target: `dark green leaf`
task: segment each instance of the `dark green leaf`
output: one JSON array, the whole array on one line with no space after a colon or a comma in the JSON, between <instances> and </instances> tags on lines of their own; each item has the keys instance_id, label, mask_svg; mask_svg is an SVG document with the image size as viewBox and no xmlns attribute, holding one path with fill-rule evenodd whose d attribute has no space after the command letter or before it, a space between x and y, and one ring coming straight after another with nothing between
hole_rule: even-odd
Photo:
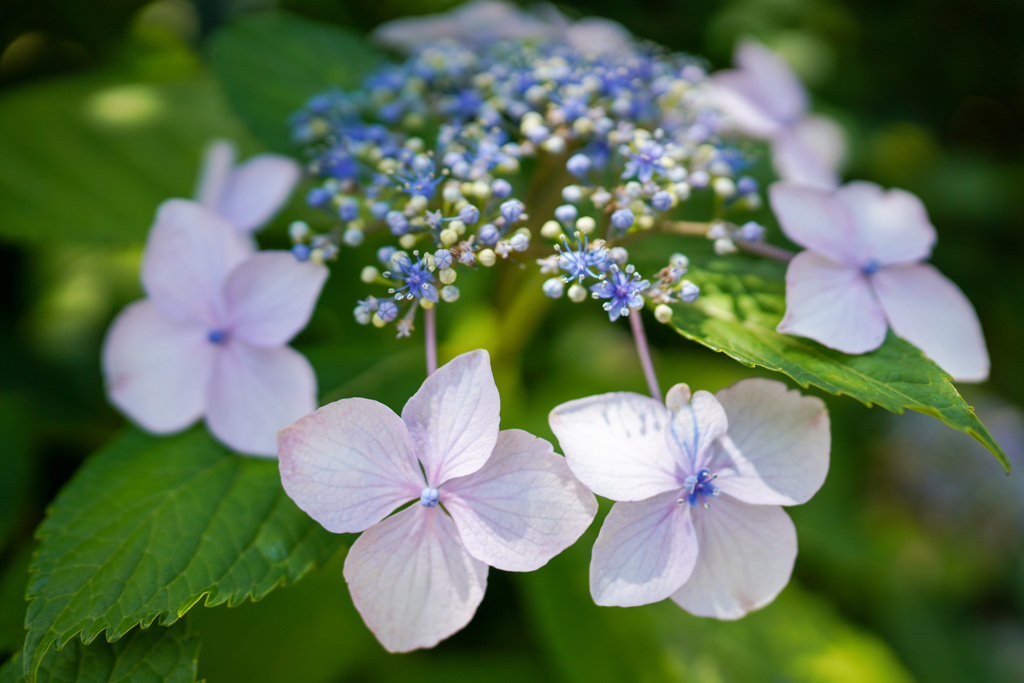
<instances>
[{"instance_id":1,"label":"dark green leaf","mask_svg":"<svg viewBox=\"0 0 1024 683\"><path fill-rule=\"evenodd\" d=\"M75 638L62 650L50 650L43 659L36 678L36 683L194 683L196 676L199 640L190 634L186 623L169 628L155 627L143 630L136 630L115 643L107 643L102 638L86 646ZM0 683L25 683L26 679L23 669L22 655L18 652L0 671Z\"/></svg>"},{"instance_id":2,"label":"dark green leaf","mask_svg":"<svg viewBox=\"0 0 1024 683\"><path fill-rule=\"evenodd\" d=\"M87 644L105 629L108 640L117 640L136 625L171 624L206 596L206 606L260 598L278 585L294 581L332 555L342 538L327 532L297 508L282 490L276 461L244 457L227 452L200 427L172 438L154 438L130 429L87 461L55 500L37 534L42 542L31 570L25 651L26 667L35 668L52 644L59 648L79 632Z\"/></svg>"},{"instance_id":3,"label":"dark green leaf","mask_svg":"<svg viewBox=\"0 0 1024 683\"><path fill-rule=\"evenodd\" d=\"M357 86L381 59L380 53L351 31L282 13L261 13L233 23L214 38L211 50L211 65L220 78L231 105L269 147L284 152L295 152L286 123L290 115L301 108L311 96L333 87L350 88Z\"/></svg>"},{"instance_id":4,"label":"dark green leaf","mask_svg":"<svg viewBox=\"0 0 1024 683\"><path fill-rule=\"evenodd\" d=\"M693 268L688 276L701 287L702 294L694 305L681 304L675 305L672 324L679 333L716 351L720 351L748 366L758 366L786 374L803 387L813 386L833 394L850 396L869 406L878 405L897 414L907 408L937 417L951 427L969 434L985 445L1009 472L1010 466L1006 455L951 383L947 374L912 345L891 334L876 351L860 355L848 355L806 339L774 331L785 310L784 265L773 262L754 263L737 258L732 260L712 260L703 268Z\"/></svg>"},{"instance_id":5,"label":"dark green leaf","mask_svg":"<svg viewBox=\"0 0 1024 683\"><path fill-rule=\"evenodd\" d=\"M203 146L215 136L237 137L243 132L228 112L217 87L208 79L195 79L155 83L132 81L120 73L106 72L41 83L0 96L0 160L0 204L3 208L0 236L13 240L46 244L62 238L79 241L129 243L143 241L158 205L167 198L192 196Z\"/></svg>"}]
</instances>

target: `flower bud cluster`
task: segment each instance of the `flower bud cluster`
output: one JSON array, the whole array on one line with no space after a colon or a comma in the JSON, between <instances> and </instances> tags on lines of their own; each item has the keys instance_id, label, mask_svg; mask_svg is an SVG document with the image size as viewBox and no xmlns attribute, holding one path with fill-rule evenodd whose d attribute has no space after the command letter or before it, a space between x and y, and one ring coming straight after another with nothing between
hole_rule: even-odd
<instances>
[{"instance_id":1,"label":"flower bud cluster","mask_svg":"<svg viewBox=\"0 0 1024 683\"><path fill-rule=\"evenodd\" d=\"M307 202L330 213L338 222L327 234L314 234L306 225L292 231L297 258L330 261L342 246L359 247L368 231L383 231L397 244L379 272L364 272L364 281L388 284L398 306L422 307L459 298L453 284L460 269L491 266L528 249L532 238L526 207L513 188L530 185L522 169L534 171L530 197L560 191L563 202L540 230L542 236L564 246L546 268L563 270L566 258L577 271L562 276L574 300L585 276L599 279L591 293L610 302L610 318L642 304L637 288L648 283L625 260L606 258L618 236L653 227L657 216L672 210L696 191L711 191L725 203L757 195L757 183L737 175L746 161L718 137L719 118L709 99L706 69L697 59L636 41L596 55L551 39L497 42L481 50L444 42L424 46L403 63L380 68L353 92L334 90L314 96L291 120L293 138L308 150L308 171L319 183L308 193ZM408 319L357 307L357 318L370 322ZM586 235L601 229L607 242L589 248ZM570 250L564 234L583 234L584 244ZM565 288L549 281L544 292L560 297Z\"/></svg>"}]
</instances>

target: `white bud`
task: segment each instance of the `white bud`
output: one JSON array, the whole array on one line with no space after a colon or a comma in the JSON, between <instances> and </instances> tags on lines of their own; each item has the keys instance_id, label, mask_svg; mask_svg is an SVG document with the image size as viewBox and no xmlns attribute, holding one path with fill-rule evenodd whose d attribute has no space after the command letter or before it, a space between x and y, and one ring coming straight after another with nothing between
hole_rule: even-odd
<instances>
[{"instance_id":1,"label":"white bud","mask_svg":"<svg viewBox=\"0 0 1024 683\"><path fill-rule=\"evenodd\" d=\"M380 276L378 269L373 266L365 266L360 273L360 280L364 283L369 284L375 282Z\"/></svg>"},{"instance_id":2,"label":"white bud","mask_svg":"<svg viewBox=\"0 0 1024 683\"><path fill-rule=\"evenodd\" d=\"M289 237L295 242L300 242L305 240L310 234L310 227L305 221L298 220L291 223L289 227Z\"/></svg>"},{"instance_id":3,"label":"white bud","mask_svg":"<svg viewBox=\"0 0 1024 683\"><path fill-rule=\"evenodd\" d=\"M714 179L712 186L716 195L722 198L729 198L735 195L737 191L736 184L731 178L725 177L718 177Z\"/></svg>"},{"instance_id":4,"label":"white bud","mask_svg":"<svg viewBox=\"0 0 1024 683\"><path fill-rule=\"evenodd\" d=\"M593 231L596 227L596 221L591 217L586 216L579 218L576 222L576 229L585 235Z\"/></svg>"},{"instance_id":5,"label":"white bud","mask_svg":"<svg viewBox=\"0 0 1024 683\"><path fill-rule=\"evenodd\" d=\"M549 220L543 224L540 231L541 236L550 240L557 240L563 234L560 224L554 220Z\"/></svg>"},{"instance_id":6,"label":"white bud","mask_svg":"<svg viewBox=\"0 0 1024 683\"><path fill-rule=\"evenodd\" d=\"M496 254L491 248L487 248L480 251L477 256L477 260L482 266L487 267L493 266L496 261Z\"/></svg>"},{"instance_id":7,"label":"white bud","mask_svg":"<svg viewBox=\"0 0 1024 683\"><path fill-rule=\"evenodd\" d=\"M449 268L439 271L438 276L440 281L444 284L449 284L453 283L457 279L457 273L453 268Z\"/></svg>"},{"instance_id":8,"label":"white bud","mask_svg":"<svg viewBox=\"0 0 1024 683\"><path fill-rule=\"evenodd\" d=\"M472 194L478 198L486 200L492 195L492 191L490 183L482 180L478 180L472 184Z\"/></svg>"},{"instance_id":9,"label":"white bud","mask_svg":"<svg viewBox=\"0 0 1024 683\"><path fill-rule=\"evenodd\" d=\"M399 245L404 249L412 249L416 244L417 239L415 235L411 233L407 233L399 238Z\"/></svg>"},{"instance_id":10,"label":"white bud","mask_svg":"<svg viewBox=\"0 0 1024 683\"><path fill-rule=\"evenodd\" d=\"M357 228L350 227L343 234L342 240L347 246L356 247L360 245L363 241L364 235L363 231Z\"/></svg>"},{"instance_id":11,"label":"white bud","mask_svg":"<svg viewBox=\"0 0 1024 683\"><path fill-rule=\"evenodd\" d=\"M454 229L449 227L441 230L439 237L442 245L446 247L450 247L459 241L459 233Z\"/></svg>"},{"instance_id":12,"label":"white bud","mask_svg":"<svg viewBox=\"0 0 1024 683\"><path fill-rule=\"evenodd\" d=\"M568 290L568 298L575 303L579 303L583 301L587 298L587 289L578 283L573 283Z\"/></svg>"},{"instance_id":13,"label":"white bud","mask_svg":"<svg viewBox=\"0 0 1024 683\"><path fill-rule=\"evenodd\" d=\"M671 321L673 313L672 309L667 304L660 304L655 308L654 315L657 321L666 324Z\"/></svg>"},{"instance_id":14,"label":"white bud","mask_svg":"<svg viewBox=\"0 0 1024 683\"><path fill-rule=\"evenodd\" d=\"M728 238L715 239L714 246L714 250L717 255L725 255L737 252L737 248L733 242Z\"/></svg>"},{"instance_id":15,"label":"white bud","mask_svg":"<svg viewBox=\"0 0 1024 683\"><path fill-rule=\"evenodd\" d=\"M444 201L450 203L454 203L463 198L463 195L458 185L459 184L452 184L444 187L442 194Z\"/></svg>"},{"instance_id":16,"label":"white bud","mask_svg":"<svg viewBox=\"0 0 1024 683\"><path fill-rule=\"evenodd\" d=\"M543 291L545 295L551 298L556 299L560 298L564 292L564 283L560 278L554 277L545 281L543 285Z\"/></svg>"},{"instance_id":17,"label":"white bud","mask_svg":"<svg viewBox=\"0 0 1024 683\"><path fill-rule=\"evenodd\" d=\"M440 295L443 300L450 303L456 301L460 295L459 289L453 285L446 285L440 290Z\"/></svg>"}]
</instances>

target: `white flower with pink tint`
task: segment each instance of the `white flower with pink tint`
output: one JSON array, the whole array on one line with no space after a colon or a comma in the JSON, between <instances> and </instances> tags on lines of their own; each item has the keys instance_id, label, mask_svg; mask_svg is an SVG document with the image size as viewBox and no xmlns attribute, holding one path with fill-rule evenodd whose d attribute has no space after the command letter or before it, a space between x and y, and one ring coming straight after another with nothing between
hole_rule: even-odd
<instances>
[{"instance_id":1,"label":"white flower with pink tint","mask_svg":"<svg viewBox=\"0 0 1024 683\"><path fill-rule=\"evenodd\" d=\"M808 114L808 95L795 73L782 57L755 41L745 39L737 45L734 55L736 69L717 72L713 77L713 98L727 118L727 123L741 134L771 142L775 171L785 180L826 188L838 186L837 168L844 154L843 133L829 117Z\"/></svg>"},{"instance_id":2,"label":"white flower with pink tint","mask_svg":"<svg viewBox=\"0 0 1024 683\"><path fill-rule=\"evenodd\" d=\"M103 344L102 361L109 400L143 428L156 433L177 432L204 416L212 433L225 444L243 453L268 456L276 455L276 431L316 408L316 379L307 359L286 345L307 323L328 273L323 265L298 262L288 251L253 252L249 239L226 220L198 203L171 199L160 206L142 259L142 282L147 298L127 306L114 320Z\"/></svg>"},{"instance_id":3,"label":"white flower with pink tint","mask_svg":"<svg viewBox=\"0 0 1024 683\"><path fill-rule=\"evenodd\" d=\"M786 314L777 329L781 332L807 337L838 350L856 355L880 347L889 328L924 352L955 379L962 381L983 381L989 374L989 359L976 311L961 290L933 266L920 262L929 256L937 235L919 198L900 189L887 190L869 182L852 182L830 192L788 183L777 183L770 188L771 205L786 236L806 249L791 260L786 275Z\"/></svg>"},{"instance_id":4,"label":"white flower with pink tint","mask_svg":"<svg viewBox=\"0 0 1024 683\"><path fill-rule=\"evenodd\" d=\"M534 571L574 542L590 524L597 510L596 501L546 441L521 430L499 430L499 398L485 350L460 355L431 375L405 406L400 417L379 402L360 398L344 399L328 405L281 431L279 438L280 466L284 489L298 505L332 533L363 533L350 549L343 571L356 607L383 646L394 653L432 646L467 625L484 595L489 565L508 571Z\"/></svg>"},{"instance_id":5,"label":"white flower with pink tint","mask_svg":"<svg viewBox=\"0 0 1024 683\"><path fill-rule=\"evenodd\" d=\"M229 221L241 231L250 234L267 223L285 203L302 175L299 164L286 156L266 153L254 156L241 164L235 165L236 147L226 140L216 140L208 147L196 192L197 201Z\"/></svg>"},{"instance_id":6,"label":"white flower with pink tint","mask_svg":"<svg viewBox=\"0 0 1024 683\"><path fill-rule=\"evenodd\" d=\"M828 414L822 401L788 390L781 382L749 378L713 395L703 390L692 395L684 383L670 389L665 404L634 393L612 393L571 401L555 408L548 418L574 474L597 494L617 501L605 520L592 553L589 588L597 605L638 606L670 598L694 615L733 620L772 601L789 581L797 550L795 528L781 506L804 503L821 487L828 469L830 442Z\"/></svg>"}]
</instances>

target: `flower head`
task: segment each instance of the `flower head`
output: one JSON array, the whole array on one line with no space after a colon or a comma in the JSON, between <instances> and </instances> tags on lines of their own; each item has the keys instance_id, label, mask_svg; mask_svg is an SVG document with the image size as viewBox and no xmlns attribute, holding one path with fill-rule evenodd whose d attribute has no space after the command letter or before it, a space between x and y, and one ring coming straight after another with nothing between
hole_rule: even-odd
<instances>
[{"instance_id":1,"label":"flower head","mask_svg":"<svg viewBox=\"0 0 1024 683\"><path fill-rule=\"evenodd\" d=\"M931 265L919 263L929 255L936 234L918 197L897 189L887 191L870 182L852 182L832 192L786 183L776 183L770 190L771 205L786 236L807 249L790 262L786 276L786 313L777 330L803 336L847 353L862 353L873 350L883 343L888 328L911 342L956 379L963 381L983 381L989 374L989 360L981 328L972 305L960 289Z\"/></svg>"},{"instance_id":2,"label":"flower head","mask_svg":"<svg viewBox=\"0 0 1024 683\"><path fill-rule=\"evenodd\" d=\"M594 492L617 501L606 518L593 551L590 573L591 594L600 605L635 606L670 598L695 615L733 619L769 603L788 582L797 549L794 525L779 506L806 502L821 485L827 472L830 439L827 413L822 401L787 390L781 382L750 378L714 394L699 390L692 397L685 383L674 386L664 404L633 393L611 393L568 402L553 409L549 419L573 472Z\"/></svg>"},{"instance_id":3,"label":"flower head","mask_svg":"<svg viewBox=\"0 0 1024 683\"><path fill-rule=\"evenodd\" d=\"M357 398L335 401L280 432L281 475L284 488L297 504L332 533L364 532L351 548L343 569L356 607L385 648L394 652L430 647L468 624L483 596L489 565L511 572L537 569L576 540L593 520L597 501L572 475L563 458L554 453L549 443L520 430L499 430L499 399L485 350L460 355L431 375L405 406L400 417L378 402ZM412 506L393 512L412 500Z\"/></svg>"},{"instance_id":4,"label":"flower head","mask_svg":"<svg viewBox=\"0 0 1024 683\"><path fill-rule=\"evenodd\" d=\"M251 244L233 225L198 203L171 199L160 206L142 261L142 282L148 298L129 305L115 319L103 344L103 367L109 399L142 427L157 433L176 432L204 416L213 435L231 447L245 453L272 456L276 453L276 431L316 408L316 380L308 360L285 344L306 325L327 275L324 265L300 262L288 251L251 252Z\"/></svg>"},{"instance_id":5,"label":"flower head","mask_svg":"<svg viewBox=\"0 0 1024 683\"><path fill-rule=\"evenodd\" d=\"M295 161L285 156L273 154L260 154L237 166L233 165L236 152L234 145L224 140L218 140L211 144L207 151L195 197L200 203L226 219L242 232L251 233L269 221L287 200L300 177L300 167Z\"/></svg>"}]
</instances>

